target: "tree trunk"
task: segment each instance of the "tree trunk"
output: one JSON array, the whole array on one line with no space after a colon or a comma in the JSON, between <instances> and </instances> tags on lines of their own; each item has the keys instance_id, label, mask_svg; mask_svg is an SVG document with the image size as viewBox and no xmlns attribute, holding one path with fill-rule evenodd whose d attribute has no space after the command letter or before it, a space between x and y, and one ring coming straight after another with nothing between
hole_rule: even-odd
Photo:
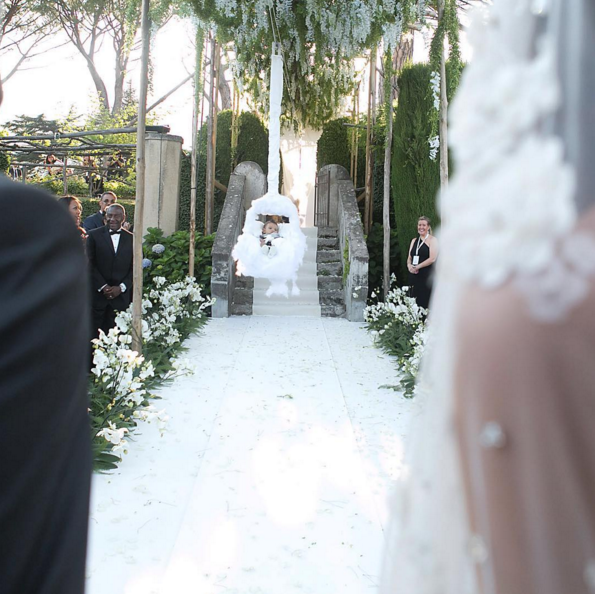
<instances>
[{"instance_id":1,"label":"tree trunk","mask_svg":"<svg viewBox=\"0 0 595 594\"><path fill-rule=\"evenodd\" d=\"M386 109L387 115L386 140L385 145L384 172L383 219L383 294L385 302L390 289L390 209L391 187L390 189L392 145L393 127L393 118L394 78L393 69L399 58L398 49L390 56L391 64L390 72L385 68L385 76L389 79L384 82L389 86Z\"/></svg>"},{"instance_id":2,"label":"tree trunk","mask_svg":"<svg viewBox=\"0 0 595 594\"><path fill-rule=\"evenodd\" d=\"M377 50L375 46L371 51L368 101L366 151L366 168L364 218L364 229L366 234L369 233L372 225L373 191L373 173L374 157L372 149L373 137L373 120L375 113L376 75L376 62Z\"/></svg>"},{"instance_id":3,"label":"tree trunk","mask_svg":"<svg viewBox=\"0 0 595 594\"><path fill-rule=\"evenodd\" d=\"M223 110L232 109L233 107L232 93L231 88L229 82L225 79L225 74L228 69L228 65L221 60L220 59L219 71L218 69L219 82L218 89L221 100L221 109Z\"/></svg>"},{"instance_id":4,"label":"tree trunk","mask_svg":"<svg viewBox=\"0 0 595 594\"><path fill-rule=\"evenodd\" d=\"M198 141L198 134L199 122L202 118L201 100L203 93L201 82L201 66L203 54L204 40L204 34L203 29L197 26L195 41L196 48L195 55L194 94L192 136L191 175L190 218L189 266L189 276L194 278L195 256L196 230L196 203L197 189L196 185L197 177L199 148ZM204 99L202 105L204 108Z\"/></svg>"},{"instance_id":5,"label":"tree trunk","mask_svg":"<svg viewBox=\"0 0 595 594\"><path fill-rule=\"evenodd\" d=\"M448 185L449 174L448 155L448 104L447 91L446 68L446 54L443 43L441 50L440 94L439 126L440 146L440 175L441 189L445 190ZM439 0L439 19L442 20L444 13L444 0Z\"/></svg>"},{"instance_id":6,"label":"tree trunk","mask_svg":"<svg viewBox=\"0 0 595 594\"><path fill-rule=\"evenodd\" d=\"M146 114L148 87L148 77L150 46L150 31L149 10L150 0L142 0L142 50L138 114L136 164L136 191L133 246L133 278L132 349L142 354L142 313L143 271L142 264L143 256L142 245L144 233L143 225L144 211L146 159L145 158L145 148Z\"/></svg>"},{"instance_id":7,"label":"tree trunk","mask_svg":"<svg viewBox=\"0 0 595 594\"><path fill-rule=\"evenodd\" d=\"M93 80L96 90L98 98L103 108L108 112L110 111L110 104L106 86L94 63L93 59L83 53L86 59L88 68Z\"/></svg>"},{"instance_id":8,"label":"tree trunk","mask_svg":"<svg viewBox=\"0 0 595 594\"><path fill-rule=\"evenodd\" d=\"M116 115L122 110L124 94L124 89L130 50L126 49L122 38L122 41L114 44L116 52L115 69L114 94L112 109L112 115Z\"/></svg>"},{"instance_id":9,"label":"tree trunk","mask_svg":"<svg viewBox=\"0 0 595 594\"><path fill-rule=\"evenodd\" d=\"M403 34L396 51L395 66L395 73L398 74L408 62L411 62L413 57L414 43L414 38L412 34Z\"/></svg>"},{"instance_id":10,"label":"tree trunk","mask_svg":"<svg viewBox=\"0 0 595 594\"><path fill-rule=\"evenodd\" d=\"M209 236L212 232L214 201L214 179L216 152L216 124L215 120L217 107L216 103L217 51L217 44L214 35L212 31L210 59L210 78L208 98L209 104L209 116L207 128L208 141L207 146L206 173L205 196L205 234Z\"/></svg>"}]
</instances>

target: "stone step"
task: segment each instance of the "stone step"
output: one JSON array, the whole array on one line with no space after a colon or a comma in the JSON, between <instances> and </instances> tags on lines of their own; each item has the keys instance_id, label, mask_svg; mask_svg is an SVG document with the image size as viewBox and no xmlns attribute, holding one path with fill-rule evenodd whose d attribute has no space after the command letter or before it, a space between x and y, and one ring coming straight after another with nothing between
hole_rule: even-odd
<instances>
[{"instance_id":1,"label":"stone step","mask_svg":"<svg viewBox=\"0 0 595 594\"><path fill-rule=\"evenodd\" d=\"M302 227L301 230L307 238L316 238L318 235L318 228L316 227Z\"/></svg>"},{"instance_id":2,"label":"stone step","mask_svg":"<svg viewBox=\"0 0 595 594\"><path fill-rule=\"evenodd\" d=\"M318 263L317 268L318 276L342 276L343 271L342 268L342 262L334 262L326 263L320 262L322 263Z\"/></svg>"},{"instance_id":3,"label":"stone step","mask_svg":"<svg viewBox=\"0 0 595 594\"><path fill-rule=\"evenodd\" d=\"M259 288L254 290L254 296L253 305L259 305L290 304L309 305L319 305L319 293L317 289L305 290L300 290L300 295L292 295L291 293L286 297L282 295L273 295L269 297L266 296L266 289L261 289Z\"/></svg>"},{"instance_id":4,"label":"stone step","mask_svg":"<svg viewBox=\"0 0 595 594\"><path fill-rule=\"evenodd\" d=\"M252 305L241 305L232 303L231 310L231 315L236 316L252 315L253 313L252 309Z\"/></svg>"},{"instance_id":5,"label":"stone step","mask_svg":"<svg viewBox=\"0 0 595 594\"><path fill-rule=\"evenodd\" d=\"M236 276L235 283L235 288L248 289L252 289L254 285L254 278L245 276Z\"/></svg>"},{"instance_id":6,"label":"stone step","mask_svg":"<svg viewBox=\"0 0 595 594\"><path fill-rule=\"evenodd\" d=\"M325 250L317 252L317 262L320 263L338 262L341 263L342 261L342 256L340 250Z\"/></svg>"},{"instance_id":7,"label":"stone step","mask_svg":"<svg viewBox=\"0 0 595 594\"><path fill-rule=\"evenodd\" d=\"M317 280L318 291L331 290L335 290L342 289L343 281L341 276L333 276L330 275L326 276L319 276Z\"/></svg>"},{"instance_id":8,"label":"stone step","mask_svg":"<svg viewBox=\"0 0 595 594\"><path fill-rule=\"evenodd\" d=\"M333 238L338 236L338 229L334 227L319 227L318 230L318 237L321 238Z\"/></svg>"},{"instance_id":9,"label":"stone step","mask_svg":"<svg viewBox=\"0 0 595 594\"><path fill-rule=\"evenodd\" d=\"M315 305L287 303L283 304L277 303L270 305L255 305L252 310L252 315L257 316L283 316L316 317L321 317L321 305Z\"/></svg>"},{"instance_id":10,"label":"stone step","mask_svg":"<svg viewBox=\"0 0 595 594\"><path fill-rule=\"evenodd\" d=\"M329 249L339 249L339 241L338 237L334 238L319 238L317 243L318 251Z\"/></svg>"},{"instance_id":11,"label":"stone step","mask_svg":"<svg viewBox=\"0 0 595 594\"><path fill-rule=\"evenodd\" d=\"M344 298L344 293L342 289L340 290L335 290L321 291L319 295L320 305L345 305Z\"/></svg>"},{"instance_id":12,"label":"stone step","mask_svg":"<svg viewBox=\"0 0 595 594\"><path fill-rule=\"evenodd\" d=\"M235 287L233 294L233 303L240 305L252 305L253 301L253 289L246 289Z\"/></svg>"},{"instance_id":13,"label":"stone step","mask_svg":"<svg viewBox=\"0 0 595 594\"><path fill-rule=\"evenodd\" d=\"M324 317L344 317L346 312L345 305L321 305L321 315Z\"/></svg>"}]
</instances>

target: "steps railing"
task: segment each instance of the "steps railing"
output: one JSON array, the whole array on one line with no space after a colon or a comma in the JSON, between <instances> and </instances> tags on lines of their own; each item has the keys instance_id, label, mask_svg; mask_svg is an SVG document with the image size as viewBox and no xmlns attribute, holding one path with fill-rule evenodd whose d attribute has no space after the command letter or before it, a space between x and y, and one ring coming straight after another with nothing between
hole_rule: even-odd
<instances>
[{"instance_id":1,"label":"steps railing","mask_svg":"<svg viewBox=\"0 0 595 594\"><path fill-rule=\"evenodd\" d=\"M353 183L350 179L337 181L339 196L339 241L344 260L343 282L346 310L346 317L352 322L363 322L368 292L368 279L369 255L363 232L363 227L358 207Z\"/></svg>"},{"instance_id":2,"label":"steps railing","mask_svg":"<svg viewBox=\"0 0 595 594\"><path fill-rule=\"evenodd\" d=\"M231 313L232 296L235 285L235 265L231 253L243 226L245 211L243 207L244 198L245 176L233 173L230 178L226 196L212 250L211 294L216 300L212 307L212 316L216 318L229 317Z\"/></svg>"},{"instance_id":3,"label":"steps railing","mask_svg":"<svg viewBox=\"0 0 595 594\"><path fill-rule=\"evenodd\" d=\"M364 236L363 227L353 184L347 171L344 167L337 165L328 165L321 169L318 176L319 180L326 178L328 182L329 206L329 217L332 227L335 220L338 227L339 242L341 253L343 257L343 287L347 319L356 322L363 322L368 290L368 278L369 256Z\"/></svg>"},{"instance_id":4,"label":"steps railing","mask_svg":"<svg viewBox=\"0 0 595 594\"><path fill-rule=\"evenodd\" d=\"M266 179L259 165L252 162L243 162L238 165L230 177L224 204L216 234L212 251L211 293L216 300L212 307L212 316L216 318L230 317L236 279L235 272L235 263L231 254L243 227L246 210L250 207L252 200L263 196L266 192Z\"/></svg>"}]
</instances>

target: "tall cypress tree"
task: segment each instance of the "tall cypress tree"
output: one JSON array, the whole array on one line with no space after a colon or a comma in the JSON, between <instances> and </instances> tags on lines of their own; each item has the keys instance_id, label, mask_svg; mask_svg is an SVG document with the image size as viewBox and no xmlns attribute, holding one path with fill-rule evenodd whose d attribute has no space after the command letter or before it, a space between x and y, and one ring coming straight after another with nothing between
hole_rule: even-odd
<instances>
[{"instance_id":1,"label":"tall cypress tree","mask_svg":"<svg viewBox=\"0 0 595 594\"><path fill-rule=\"evenodd\" d=\"M440 185L439 162L430 160L430 149L428 141L433 130L429 114L433 108L430 87L431 67L427 64L416 64L404 68L399 77L399 101L395 116L394 133L394 145L392 161L392 192L395 214L395 224L402 255L402 266L405 274L409 243L417 233L417 219L423 215L430 217L434 230L439 222L436 204L436 197Z\"/></svg>"}]
</instances>

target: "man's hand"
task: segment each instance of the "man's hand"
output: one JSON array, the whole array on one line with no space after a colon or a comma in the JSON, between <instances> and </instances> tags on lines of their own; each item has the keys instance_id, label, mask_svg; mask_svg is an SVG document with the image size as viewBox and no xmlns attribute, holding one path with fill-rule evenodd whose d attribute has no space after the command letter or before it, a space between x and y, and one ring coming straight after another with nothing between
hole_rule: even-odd
<instances>
[{"instance_id":1,"label":"man's hand","mask_svg":"<svg viewBox=\"0 0 595 594\"><path fill-rule=\"evenodd\" d=\"M103 293L105 297L109 300L113 299L119 296L122 292L120 286L109 286L104 288Z\"/></svg>"}]
</instances>

